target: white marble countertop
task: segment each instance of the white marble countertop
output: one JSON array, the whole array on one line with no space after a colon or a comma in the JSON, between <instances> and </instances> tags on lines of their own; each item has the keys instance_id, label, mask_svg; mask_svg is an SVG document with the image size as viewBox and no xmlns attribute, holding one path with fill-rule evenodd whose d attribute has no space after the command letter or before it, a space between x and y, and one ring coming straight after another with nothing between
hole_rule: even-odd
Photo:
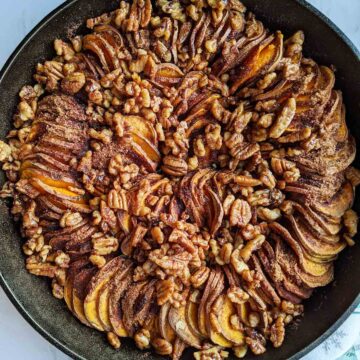
<instances>
[{"instance_id":1,"label":"white marble countertop","mask_svg":"<svg viewBox=\"0 0 360 360\"><path fill-rule=\"evenodd\" d=\"M25 359L34 360L68 360L69 358L46 341L24 320L7 298L1 288L0 291L0 358L15 360ZM25 35L48 13L64 1L61 0L0 0L0 9L1 18L0 27L0 69L8 57ZM359 49L360 47L360 0L309 0L312 4L324 13L341 28ZM359 331L354 331L359 321L359 317L351 317L345 326L344 330L338 331L340 337L349 330L348 340L354 338L359 335ZM331 350L325 352L327 360L333 360L342 354L341 350L337 352L330 347L332 343L337 344L336 339L328 345L324 344L322 348ZM317 360L321 358L319 350L306 356L306 360Z\"/></svg>"}]
</instances>

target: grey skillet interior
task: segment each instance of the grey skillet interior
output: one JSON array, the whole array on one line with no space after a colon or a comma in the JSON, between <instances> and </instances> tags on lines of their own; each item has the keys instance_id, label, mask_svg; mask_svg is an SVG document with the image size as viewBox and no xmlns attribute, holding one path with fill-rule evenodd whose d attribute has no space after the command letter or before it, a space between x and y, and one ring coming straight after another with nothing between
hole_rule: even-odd
<instances>
[{"instance_id":1,"label":"grey skillet interior","mask_svg":"<svg viewBox=\"0 0 360 360\"><path fill-rule=\"evenodd\" d=\"M131 341L124 341L120 351L115 351L104 342L105 335L82 326L67 310L64 303L52 297L47 281L28 274L24 268L24 260L20 248L20 239L17 227L11 219L5 202L0 202L0 281L12 302L35 329L51 342L73 358L80 359L109 359L160 358L155 355L145 354L137 350ZM323 64L334 64L337 69L337 87L343 90L348 115L347 120L352 133L360 145L360 127L357 123L357 117L360 112L360 70L359 53L339 30L324 17L302 0L244 0L245 4L253 11L272 29L281 29L288 35L298 29L304 29L306 36L305 53ZM306 304L306 315L296 327L288 329L285 344L277 350L271 348L258 359L298 359L322 341L344 321L360 300L360 248L359 244L353 248L345 250L336 263L335 283L316 292ZM0 118L1 122L0 137L4 138L10 127L10 121L17 99L16 95L21 86L31 81L31 75L37 62L53 55L52 40L58 37L67 37L69 30L84 32L83 22L87 18L116 8L118 1L104 0L72 0L65 3L44 19L41 24L32 31L13 54L0 74ZM355 209L360 210L360 198L355 201ZM355 163L360 166L358 158ZM191 358L187 352L186 357Z\"/></svg>"}]
</instances>

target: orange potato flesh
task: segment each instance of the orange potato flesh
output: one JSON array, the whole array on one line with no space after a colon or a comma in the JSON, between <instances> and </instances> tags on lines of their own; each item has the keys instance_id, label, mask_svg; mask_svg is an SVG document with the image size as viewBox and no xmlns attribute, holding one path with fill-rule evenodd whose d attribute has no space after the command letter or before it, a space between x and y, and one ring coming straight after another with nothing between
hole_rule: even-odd
<instances>
[{"instance_id":1,"label":"orange potato flesh","mask_svg":"<svg viewBox=\"0 0 360 360\"><path fill-rule=\"evenodd\" d=\"M134 133L130 133L135 143L137 143L150 159L154 162L159 162L160 160L160 155L156 147L144 138Z\"/></svg>"},{"instance_id":2,"label":"orange potato flesh","mask_svg":"<svg viewBox=\"0 0 360 360\"><path fill-rule=\"evenodd\" d=\"M220 313L218 314L218 318L219 324L221 328L222 334L224 338L236 345L240 345L244 344L245 337L243 332L239 330L234 329L231 324L230 320L232 315L236 314L236 309L233 304L226 295L221 295L222 306L220 308Z\"/></svg>"},{"instance_id":3,"label":"orange potato flesh","mask_svg":"<svg viewBox=\"0 0 360 360\"><path fill-rule=\"evenodd\" d=\"M24 168L26 169L22 169L21 174L21 178L26 179L37 178L39 179L46 184L52 187L62 188L66 189L69 186L74 186L75 184L73 181L72 183L60 180L56 180L49 177L47 177L42 174L34 169Z\"/></svg>"},{"instance_id":4,"label":"orange potato flesh","mask_svg":"<svg viewBox=\"0 0 360 360\"><path fill-rule=\"evenodd\" d=\"M81 204L85 204L85 200L82 196L64 188L60 188L52 186L50 186L38 179L33 179L31 180L31 184L39 191L43 194L46 193L56 196L62 199L69 200L73 202Z\"/></svg>"},{"instance_id":5,"label":"orange potato flesh","mask_svg":"<svg viewBox=\"0 0 360 360\"><path fill-rule=\"evenodd\" d=\"M230 90L232 94L241 86L254 77L261 75L261 73L272 61L276 56L282 46L283 35L279 34L268 46L259 45L245 61L238 76L238 80L233 84Z\"/></svg>"},{"instance_id":6,"label":"orange potato flesh","mask_svg":"<svg viewBox=\"0 0 360 360\"><path fill-rule=\"evenodd\" d=\"M98 316L105 331L109 331L112 330L111 321L110 323L109 314L109 297L110 295L109 286L107 286L102 289L100 296L99 294L98 307Z\"/></svg>"}]
</instances>

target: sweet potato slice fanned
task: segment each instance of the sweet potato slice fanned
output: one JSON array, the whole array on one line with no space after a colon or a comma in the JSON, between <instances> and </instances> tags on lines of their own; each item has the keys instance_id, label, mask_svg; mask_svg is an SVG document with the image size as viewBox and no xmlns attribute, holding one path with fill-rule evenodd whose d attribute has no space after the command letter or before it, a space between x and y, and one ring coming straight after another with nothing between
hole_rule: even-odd
<instances>
[{"instance_id":1,"label":"sweet potato slice fanned","mask_svg":"<svg viewBox=\"0 0 360 360\"><path fill-rule=\"evenodd\" d=\"M121 337L128 336L122 320L123 315L121 303L124 296L126 292L132 281L132 267L129 261L124 268L119 270L112 279L111 286L109 289L110 292L108 305L109 307L109 319L114 333Z\"/></svg>"},{"instance_id":2,"label":"sweet potato slice fanned","mask_svg":"<svg viewBox=\"0 0 360 360\"><path fill-rule=\"evenodd\" d=\"M305 249L309 252L314 254L319 257L331 257L336 255L342 250L343 250L346 245L342 242L335 243L333 244L322 242L321 239L317 239L306 227L300 219L296 219L290 215L289 219L292 225L293 229L297 236L298 240Z\"/></svg>"},{"instance_id":3,"label":"sweet potato slice fanned","mask_svg":"<svg viewBox=\"0 0 360 360\"><path fill-rule=\"evenodd\" d=\"M168 315L170 325L177 335L181 339L190 346L197 348L201 348L201 342L200 338L193 333L190 329L187 323L185 315L185 308L186 307L182 306L178 308L172 307L171 308Z\"/></svg>"},{"instance_id":4,"label":"sweet potato slice fanned","mask_svg":"<svg viewBox=\"0 0 360 360\"><path fill-rule=\"evenodd\" d=\"M93 268L88 268L80 271L80 273L76 275L73 282L72 301L72 310L76 317L84 324L91 327L92 326L88 321L85 315L84 308L84 302L86 295L86 290L88 285L97 272L97 269L92 267Z\"/></svg>"},{"instance_id":5,"label":"sweet potato slice fanned","mask_svg":"<svg viewBox=\"0 0 360 360\"><path fill-rule=\"evenodd\" d=\"M84 312L87 319L90 324L97 329L101 331L104 331L101 321L98 314L99 298L102 288L107 287L111 279L125 260L120 257L116 257L108 262L105 266L101 268L99 272L94 276L89 284L87 289L87 293L84 302Z\"/></svg>"},{"instance_id":6,"label":"sweet potato slice fanned","mask_svg":"<svg viewBox=\"0 0 360 360\"><path fill-rule=\"evenodd\" d=\"M102 327L103 327L104 331L108 332L112 330L112 326L110 321L109 310L109 309L110 287L114 277L109 281L108 285L103 287L100 291L98 300L97 313L99 319Z\"/></svg>"},{"instance_id":7,"label":"sweet potato slice fanned","mask_svg":"<svg viewBox=\"0 0 360 360\"><path fill-rule=\"evenodd\" d=\"M282 56L283 50L283 36L281 33L277 33L274 38L271 37L266 39L250 52L249 56L245 59L235 71L235 79L231 86L230 91L231 94L235 93L243 84L256 79L275 68Z\"/></svg>"},{"instance_id":8,"label":"sweet potato slice fanned","mask_svg":"<svg viewBox=\"0 0 360 360\"><path fill-rule=\"evenodd\" d=\"M191 294L186 304L185 315L187 323L191 332L195 334L198 338L203 338L203 336L200 332L198 325L198 316L199 304L190 300Z\"/></svg>"},{"instance_id":9,"label":"sweet potato slice fanned","mask_svg":"<svg viewBox=\"0 0 360 360\"><path fill-rule=\"evenodd\" d=\"M175 331L173 329L170 325L168 315L169 317L169 312L171 308L171 306L169 302L168 302L161 306L161 307L159 315L159 330L162 337L169 342L172 343L174 342L176 335Z\"/></svg>"},{"instance_id":10,"label":"sweet potato slice fanned","mask_svg":"<svg viewBox=\"0 0 360 360\"><path fill-rule=\"evenodd\" d=\"M244 345L245 337L243 332L239 330L234 329L231 323L231 316L236 314L236 308L226 295L220 295L214 304L213 311L217 314L218 322L223 337L233 344L236 345Z\"/></svg>"},{"instance_id":11,"label":"sweet potato slice fanned","mask_svg":"<svg viewBox=\"0 0 360 360\"><path fill-rule=\"evenodd\" d=\"M145 282L136 283L130 286L124 297L122 301L122 315L123 323L127 333L132 337L135 333L135 332L145 325L147 320L149 316L151 316L153 311L156 306L155 287L155 281Z\"/></svg>"},{"instance_id":12,"label":"sweet potato slice fanned","mask_svg":"<svg viewBox=\"0 0 360 360\"><path fill-rule=\"evenodd\" d=\"M73 283L75 278L81 270L85 268L85 267L89 267L89 261L86 259L80 259L77 261L73 262L68 270L65 283L64 290L64 299L69 309L72 310L72 305L73 287Z\"/></svg>"}]
</instances>

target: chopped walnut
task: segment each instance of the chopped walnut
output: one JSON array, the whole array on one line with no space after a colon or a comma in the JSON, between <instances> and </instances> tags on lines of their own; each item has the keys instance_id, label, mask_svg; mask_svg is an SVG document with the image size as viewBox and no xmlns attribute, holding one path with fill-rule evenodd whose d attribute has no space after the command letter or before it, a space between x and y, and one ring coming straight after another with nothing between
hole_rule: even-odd
<instances>
[{"instance_id":1,"label":"chopped walnut","mask_svg":"<svg viewBox=\"0 0 360 360\"><path fill-rule=\"evenodd\" d=\"M222 360L228 357L229 353L225 351L223 351L221 347L215 346L216 347L211 347L207 349L199 351L200 352L195 352L194 355L195 360Z\"/></svg>"},{"instance_id":2,"label":"chopped walnut","mask_svg":"<svg viewBox=\"0 0 360 360\"><path fill-rule=\"evenodd\" d=\"M170 342L166 341L165 339L159 338L155 338L151 343L157 353L161 355L170 355L172 352L173 348Z\"/></svg>"},{"instance_id":3,"label":"chopped walnut","mask_svg":"<svg viewBox=\"0 0 360 360\"><path fill-rule=\"evenodd\" d=\"M218 255L216 258L216 262L220 265L230 264L231 256L233 249L233 245L230 243L225 243L220 250Z\"/></svg>"},{"instance_id":4,"label":"chopped walnut","mask_svg":"<svg viewBox=\"0 0 360 360\"><path fill-rule=\"evenodd\" d=\"M2 141L0 141L0 161L3 162L9 159L11 155L11 147L9 145Z\"/></svg>"},{"instance_id":5,"label":"chopped walnut","mask_svg":"<svg viewBox=\"0 0 360 360\"><path fill-rule=\"evenodd\" d=\"M104 129L100 131L96 131L95 129L91 128L90 127L89 133L90 137L94 139L99 140L105 144L109 144L111 141L113 133L112 132L110 129Z\"/></svg>"},{"instance_id":6,"label":"chopped walnut","mask_svg":"<svg viewBox=\"0 0 360 360\"><path fill-rule=\"evenodd\" d=\"M25 101L21 101L18 106L18 109L20 117L22 121L26 121L34 119L35 114L33 109L29 103Z\"/></svg>"},{"instance_id":7,"label":"chopped walnut","mask_svg":"<svg viewBox=\"0 0 360 360\"><path fill-rule=\"evenodd\" d=\"M217 125L208 125L205 130L205 134L207 144L211 150L219 150L222 146L222 142L221 129L220 125L216 124ZM198 149L199 153L201 153L200 149L199 151Z\"/></svg>"},{"instance_id":8,"label":"chopped walnut","mask_svg":"<svg viewBox=\"0 0 360 360\"><path fill-rule=\"evenodd\" d=\"M285 332L284 321L283 317L278 317L275 322L271 327L270 339L273 344L274 347L276 348L281 346L284 340L285 336Z\"/></svg>"},{"instance_id":9,"label":"chopped walnut","mask_svg":"<svg viewBox=\"0 0 360 360\"><path fill-rule=\"evenodd\" d=\"M258 235L253 239L249 240L246 244L240 251L240 255L244 260L246 263L250 258L252 253L260 248L263 243L265 240L265 236L263 235Z\"/></svg>"},{"instance_id":10,"label":"chopped walnut","mask_svg":"<svg viewBox=\"0 0 360 360\"><path fill-rule=\"evenodd\" d=\"M155 227L151 229L151 234L153 238L157 243L161 245L164 241L165 239L164 234L160 227L158 226Z\"/></svg>"},{"instance_id":11,"label":"chopped walnut","mask_svg":"<svg viewBox=\"0 0 360 360\"><path fill-rule=\"evenodd\" d=\"M249 296L244 290L239 287L232 287L228 290L227 295L228 297L231 301L232 302L236 304L242 304L249 300Z\"/></svg>"},{"instance_id":12,"label":"chopped walnut","mask_svg":"<svg viewBox=\"0 0 360 360\"><path fill-rule=\"evenodd\" d=\"M304 309L303 305L298 305L294 304L289 301L283 300L281 303L281 310L288 314L295 316L298 316L302 314L304 310Z\"/></svg>"},{"instance_id":13,"label":"chopped walnut","mask_svg":"<svg viewBox=\"0 0 360 360\"><path fill-rule=\"evenodd\" d=\"M257 215L258 215L260 219L267 221L274 221L280 218L281 217L281 213L280 209L276 208L277 209L271 209L264 207L258 207L257 210Z\"/></svg>"},{"instance_id":14,"label":"chopped walnut","mask_svg":"<svg viewBox=\"0 0 360 360\"><path fill-rule=\"evenodd\" d=\"M241 359L245 357L247 353L247 350L248 348L246 344L245 345L239 346L237 346L233 348L234 354L236 357Z\"/></svg>"},{"instance_id":15,"label":"chopped walnut","mask_svg":"<svg viewBox=\"0 0 360 360\"><path fill-rule=\"evenodd\" d=\"M258 326L260 322L260 316L259 314L255 312L251 312L248 317L249 325L254 328Z\"/></svg>"},{"instance_id":16,"label":"chopped walnut","mask_svg":"<svg viewBox=\"0 0 360 360\"><path fill-rule=\"evenodd\" d=\"M118 349L121 347L121 343L119 338L116 334L112 332L108 332L107 335L107 337L108 341L113 348Z\"/></svg>"},{"instance_id":17,"label":"chopped walnut","mask_svg":"<svg viewBox=\"0 0 360 360\"><path fill-rule=\"evenodd\" d=\"M71 45L59 39L56 39L54 42L54 47L57 54L57 55L62 56L63 56L66 61L68 61L72 59L75 54L75 53Z\"/></svg>"},{"instance_id":18,"label":"chopped walnut","mask_svg":"<svg viewBox=\"0 0 360 360\"><path fill-rule=\"evenodd\" d=\"M79 92L83 87L85 85L86 79L84 74L80 72L75 72L68 75L62 80L61 85L62 90L67 93L71 94L75 94Z\"/></svg>"},{"instance_id":19,"label":"chopped walnut","mask_svg":"<svg viewBox=\"0 0 360 360\"><path fill-rule=\"evenodd\" d=\"M287 100L281 112L275 121L270 130L269 136L276 139L280 137L285 131L290 124L294 117L296 109L296 102L295 98L289 98L291 99Z\"/></svg>"},{"instance_id":20,"label":"chopped walnut","mask_svg":"<svg viewBox=\"0 0 360 360\"><path fill-rule=\"evenodd\" d=\"M76 212L74 213L68 210L69 211L66 211L60 220L60 226L64 228L66 227L70 227L78 225L83 219L80 213Z\"/></svg>"},{"instance_id":21,"label":"chopped walnut","mask_svg":"<svg viewBox=\"0 0 360 360\"><path fill-rule=\"evenodd\" d=\"M149 330L145 329L140 329L134 336L134 340L137 347L142 350L150 347L150 334Z\"/></svg>"},{"instance_id":22,"label":"chopped walnut","mask_svg":"<svg viewBox=\"0 0 360 360\"><path fill-rule=\"evenodd\" d=\"M38 276L44 276L52 278L55 276L56 266L52 265L51 264L46 262L42 262L39 258L33 255L29 257L28 257L26 261L26 269L31 273Z\"/></svg>"},{"instance_id":23,"label":"chopped walnut","mask_svg":"<svg viewBox=\"0 0 360 360\"><path fill-rule=\"evenodd\" d=\"M257 339L253 339L250 337L246 337L245 342L246 340L246 343L254 354L256 355L260 355L264 353L266 350L265 346L261 343L261 341Z\"/></svg>"},{"instance_id":24,"label":"chopped walnut","mask_svg":"<svg viewBox=\"0 0 360 360\"><path fill-rule=\"evenodd\" d=\"M251 208L248 202L240 199L236 199L232 204L229 213L230 221L230 225L233 226L237 226L242 227L248 224L250 220L252 215L251 210Z\"/></svg>"},{"instance_id":25,"label":"chopped walnut","mask_svg":"<svg viewBox=\"0 0 360 360\"><path fill-rule=\"evenodd\" d=\"M164 304L172 298L174 294L175 290L175 285L173 277L168 279L157 282L157 302L160 306Z\"/></svg>"},{"instance_id":26,"label":"chopped walnut","mask_svg":"<svg viewBox=\"0 0 360 360\"><path fill-rule=\"evenodd\" d=\"M64 297L64 290L63 286L59 285L55 280L56 279L53 279L52 284L52 293L55 298L59 299L63 299Z\"/></svg>"},{"instance_id":27,"label":"chopped walnut","mask_svg":"<svg viewBox=\"0 0 360 360\"><path fill-rule=\"evenodd\" d=\"M89 259L91 263L99 268L102 268L106 263L106 258L105 260L104 256L98 255L91 255L89 258Z\"/></svg>"},{"instance_id":28,"label":"chopped walnut","mask_svg":"<svg viewBox=\"0 0 360 360\"><path fill-rule=\"evenodd\" d=\"M242 274L242 272L249 269L248 265L245 262L242 258L240 254L240 249L236 249L231 255L231 259L230 260L232 265L234 269L238 274Z\"/></svg>"},{"instance_id":29,"label":"chopped walnut","mask_svg":"<svg viewBox=\"0 0 360 360\"><path fill-rule=\"evenodd\" d=\"M115 237L107 236L101 233L97 233L92 236L92 244L96 255L107 255L118 250L119 245L118 241Z\"/></svg>"},{"instance_id":30,"label":"chopped walnut","mask_svg":"<svg viewBox=\"0 0 360 360\"><path fill-rule=\"evenodd\" d=\"M194 152L196 156L201 157L205 156L206 152L204 143L202 139L200 138L199 138L195 140L194 147Z\"/></svg>"},{"instance_id":31,"label":"chopped walnut","mask_svg":"<svg viewBox=\"0 0 360 360\"><path fill-rule=\"evenodd\" d=\"M69 266L70 260L70 256L67 254L63 252L59 251L56 255L54 260L55 264L56 264L61 268L68 268Z\"/></svg>"}]
</instances>

